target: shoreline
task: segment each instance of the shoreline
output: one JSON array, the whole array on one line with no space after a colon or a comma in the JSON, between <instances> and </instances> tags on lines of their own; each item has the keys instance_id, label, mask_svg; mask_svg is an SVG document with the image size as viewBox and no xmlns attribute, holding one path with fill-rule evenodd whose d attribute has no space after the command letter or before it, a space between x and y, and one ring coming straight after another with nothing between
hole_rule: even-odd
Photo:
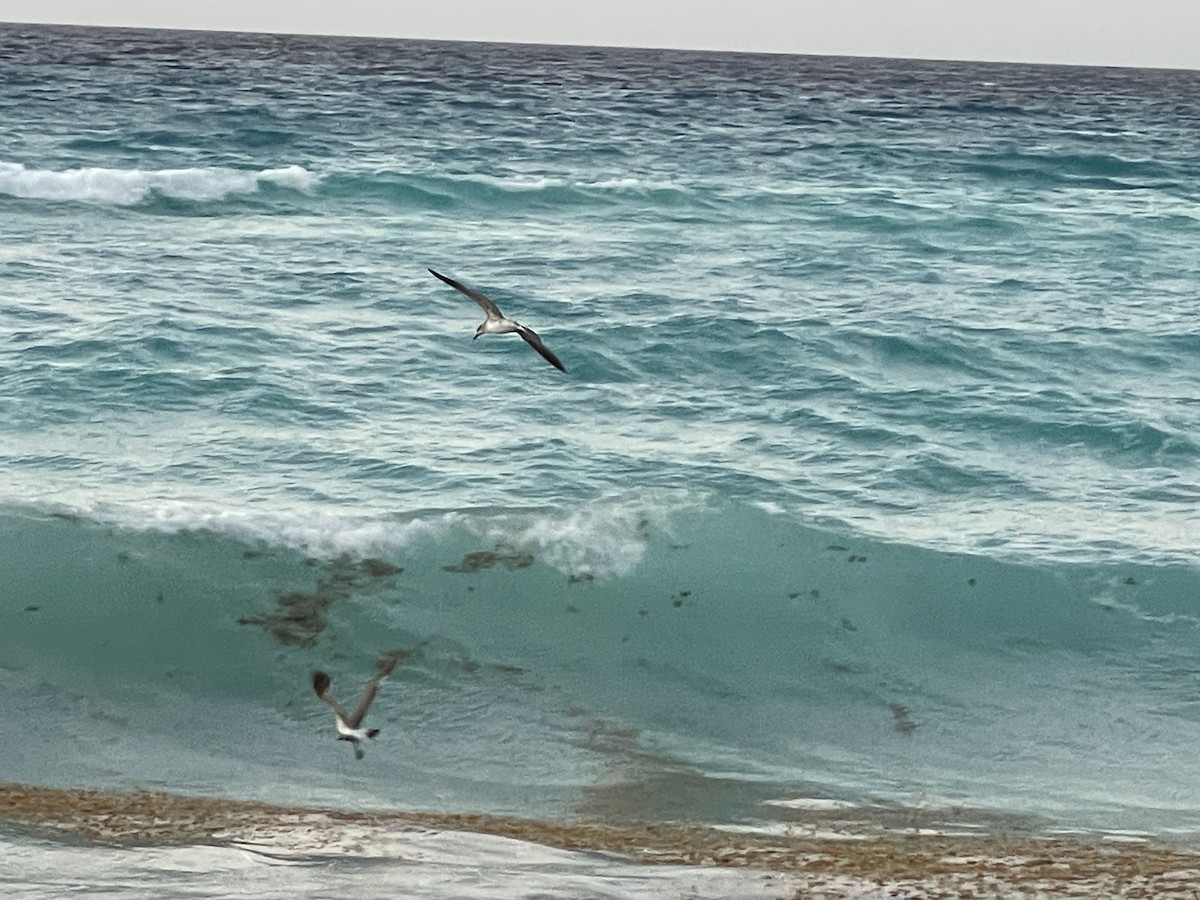
<instances>
[{"instance_id":1,"label":"shoreline","mask_svg":"<svg viewBox=\"0 0 1200 900\"><path fill-rule=\"evenodd\" d=\"M831 830L826 821L801 822L781 833L666 822L621 825L582 821L558 822L481 814L410 811L351 811L151 792L122 793L87 789L70 790L0 782L0 823L50 841L74 841L125 848L217 846L280 854L386 857L396 853L396 843L441 831L508 839L566 852L609 855L631 864L750 870L773 879L782 896L862 896L869 891L920 892L976 892L983 896L1195 897L1200 878L1200 849L1148 839L1041 837L1025 835L940 833L924 829L871 834Z\"/></svg>"}]
</instances>

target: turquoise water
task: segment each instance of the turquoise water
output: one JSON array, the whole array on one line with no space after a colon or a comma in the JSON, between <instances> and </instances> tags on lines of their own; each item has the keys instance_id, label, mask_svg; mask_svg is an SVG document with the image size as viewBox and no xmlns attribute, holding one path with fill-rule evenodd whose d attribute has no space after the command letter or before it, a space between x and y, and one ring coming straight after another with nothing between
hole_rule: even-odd
<instances>
[{"instance_id":1,"label":"turquoise water","mask_svg":"<svg viewBox=\"0 0 1200 900\"><path fill-rule=\"evenodd\" d=\"M1033 821L1043 828L1196 832L1200 777L1192 762L1200 731L1200 338L1194 313L1200 276L1200 77L1197 73L0 26L0 281L0 668L4 779L49 785L163 789L277 801L514 813L533 817L754 822L782 815L777 801L839 800L856 809L947 809L969 823ZM357 763L308 687L309 670L324 668L347 703L384 651L407 653L368 719L383 732ZM471 340L480 309L427 274L430 266L486 292L564 360L564 376L513 336Z\"/></svg>"}]
</instances>

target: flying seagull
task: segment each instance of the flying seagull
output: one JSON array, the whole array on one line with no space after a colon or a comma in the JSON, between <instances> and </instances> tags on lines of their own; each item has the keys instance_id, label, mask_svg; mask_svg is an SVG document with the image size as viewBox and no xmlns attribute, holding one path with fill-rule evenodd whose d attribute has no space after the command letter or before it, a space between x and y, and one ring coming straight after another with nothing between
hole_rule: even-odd
<instances>
[{"instance_id":1,"label":"flying seagull","mask_svg":"<svg viewBox=\"0 0 1200 900\"><path fill-rule=\"evenodd\" d=\"M505 317L494 302L481 292L471 289L459 282L432 269L427 270L440 280L471 298L483 308L486 318L477 328L473 340L484 334L496 334L517 333L522 338L547 361L561 371L566 372L565 368L557 356L545 346L538 334L531 329Z\"/></svg>"},{"instance_id":2,"label":"flying seagull","mask_svg":"<svg viewBox=\"0 0 1200 900\"><path fill-rule=\"evenodd\" d=\"M329 691L331 680L328 674L322 671L313 671L312 676L312 683L314 691L321 700L331 707L334 713L339 740L352 742L356 759L362 759L364 754L361 746L362 740L375 738L379 732L378 728L364 729L361 725L378 689L380 682L390 674L400 658L400 652L392 652L383 657L378 664L376 672L366 684L353 711L348 715Z\"/></svg>"}]
</instances>

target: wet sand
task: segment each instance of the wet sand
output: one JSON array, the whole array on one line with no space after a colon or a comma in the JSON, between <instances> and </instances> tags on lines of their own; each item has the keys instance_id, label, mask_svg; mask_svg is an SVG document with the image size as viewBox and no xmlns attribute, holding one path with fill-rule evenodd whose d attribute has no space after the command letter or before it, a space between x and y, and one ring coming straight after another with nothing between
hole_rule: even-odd
<instances>
[{"instance_id":1,"label":"wet sand","mask_svg":"<svg viewBox=\"0 0 1200 900\"><path fill-rule=\"evenodd\" d=\"M678 865L755 870L779 897L1065 897L1200 898L1200 849L1146 840L930 833L925 830L862 833L829 829L828 821L815 816L810 827L797 821L778 833L662 822L624 825L582 821L552 822L473 814L388 811L355 812L147 792L127 793L57 789L0 782L0 824L45 838L134 847L205 845L247 847L279 853L386 856L391 842L407 833L458 832L512 839L567 851L603 852L649 866Z\"/></svg>"}]
</instances>

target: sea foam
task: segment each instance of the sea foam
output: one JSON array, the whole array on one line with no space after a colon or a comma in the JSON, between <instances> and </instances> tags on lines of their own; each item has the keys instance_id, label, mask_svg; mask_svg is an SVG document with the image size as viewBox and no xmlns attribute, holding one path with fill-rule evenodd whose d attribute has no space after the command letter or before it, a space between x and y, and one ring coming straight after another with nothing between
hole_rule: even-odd
<instances>
[{"instance_id":1,"label":"sea foam","mask_svg":"<svg viewBox=\"0 0 1200 900\"><path fill-rule=\"evenodd\" d=\"M294 190L309 191L319 183L320 178L298 165L254 171L215 167L151 170L84 167L59 171L29 168L20 163L0 162L0 193L22 199L66 202L70 201L132 206L145 201L155 194L184 200L203 201L219 200L234 194L254 193L265 182Z\"/></svg>"},{"instance_id":2,"label":"sea foam","mask_svg":"<svg viewBox=\"0 0 1200 900\"><path fill-rule=\"evenodd\" d=\"M254 506L230 507L202 502L168 499L139 502L106 502L88 505L11 503L36 515L48 513L64 518L90 521L131 532L156 532L162 534L207 533L245 542L285 547L324 560L346 557L354 559L410 553L417 547L449 540L455 535L468 542L535 554L540 561L565 574L601 578L629 575L645 556L651 529L671 534L670 518L697 502L673 497L657 497L652 500L605 500L573 508L428 510L398 517L316 509L266 509Z\"/></svg>"}]
</instances>

